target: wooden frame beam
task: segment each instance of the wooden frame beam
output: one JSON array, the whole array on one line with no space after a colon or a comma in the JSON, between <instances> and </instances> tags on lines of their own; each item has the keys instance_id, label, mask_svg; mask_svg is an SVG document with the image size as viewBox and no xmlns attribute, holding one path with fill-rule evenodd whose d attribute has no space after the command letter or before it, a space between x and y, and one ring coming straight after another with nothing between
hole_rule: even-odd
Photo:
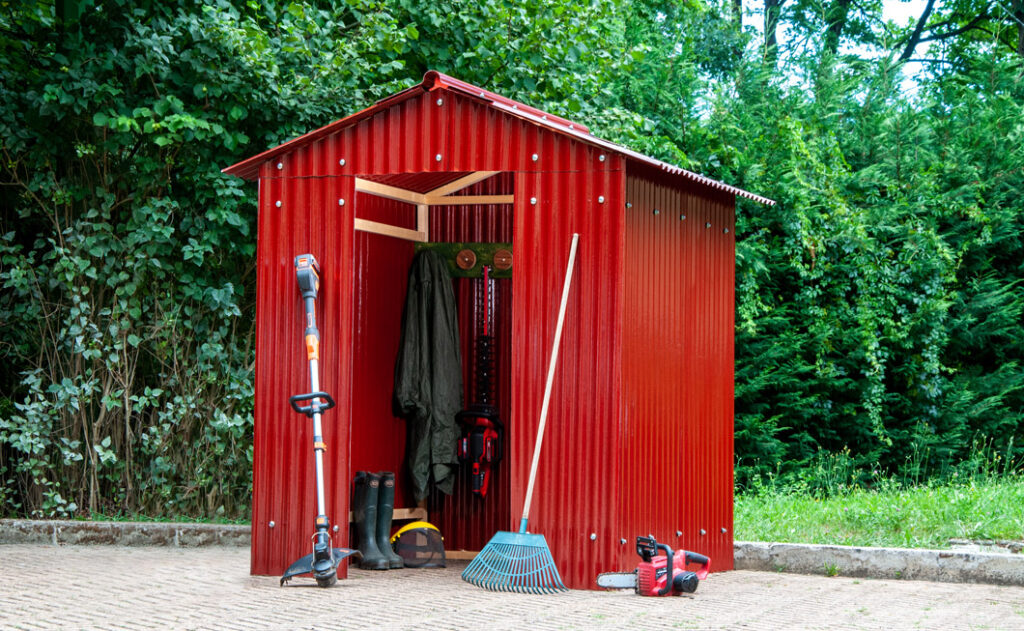
<instances>
[{"instance_id":1,"label":"wooden frame beam","mask_svg":"<svg viewBox=\"0 0 1024 631\"><path fill-rule=\"evenodd\" d=\"M514 195L473 195L455 196L451 194L496 175L500 171L476 171L426 193L420 193L361 178L355 179L355 191L415 205L417 210L415 231L408 229L363 219L355 219L354 228L358 230L419 242L427 242L429 235L429 207L444 205L468 205L513 204Z\"/></svg>"},{"instance_id":2,"label":"wooden frame beam","mask_svg":"<svg viewBox=\"0 0 1024 631\"><path fill-rule=\"evenodd\" d=\"M419 204L424 203L426 196L420 193L360 178L356 178L355 185L356 192L361 192L398 201L414 204Z\"/></svg>"},{"instance_id":3,"label":"wooden frame beam","mask_svg":"<svg viewBox=\"0 0 1024 631\"><path fill-rule=\"evenodd\" d=\"M440 197L428 196L424 203L429 206L454 205L474 205L497 204L512 204L514 200L514 195L487 195L471 196L468 195L464 196L444 196Z\"/></svg>"},{"instance_id":4,"label":"wooden frame beam","mask_svg":"<svg viewBox=\"0 0 1024 631\"><path fill-rule=\"evenodd\" d=\"M426 195L432 197L445 196L463 189L467 187L496 175L500 171L478 171L469 174L445 185L427 192Z\"/></svg>"},{"instance_id":5,"label":"wooden frame beam","mask_svg":"<svg viewBox=\"0 0 1024 631\"><path fill-rule=\"evenodd\" d=\"M423 521L427 520L428 516L426 509L418 507L412 508L394 508L392 519L396 521L403 520L419 520ZM350 511L349 516L349 521L354 523L354 511Z\"/></svg>"},{"instance_id":6,"label":"wooden frame beam","mask_svg":"<svg viewBox=\"0 0 1024 631\"><path fill-rule=\"evenodd\" d=\"M374 233L418 242L426 242L428 238L426 231L412 230L378 222L358 218L354 218L354 225L355 230Z\"/></svg>"}]
</instances>

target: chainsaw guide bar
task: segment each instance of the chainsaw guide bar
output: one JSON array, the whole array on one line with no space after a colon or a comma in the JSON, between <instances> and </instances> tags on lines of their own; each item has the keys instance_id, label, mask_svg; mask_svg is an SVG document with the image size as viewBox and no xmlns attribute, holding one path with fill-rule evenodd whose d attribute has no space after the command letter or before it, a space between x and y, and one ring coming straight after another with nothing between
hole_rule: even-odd
<instances>
[{"instance_id":1,"label":"chainsaw guide bar","mask_svg":"<svg viewBox=\"0 0 1024 631\"><path fill-rule=\"evenodd\" d=\"M630 572L611 572L599 574L597 578L597 586L610 589L635 589L637 585L637 570Z\"/></svg>"}]
</instances>

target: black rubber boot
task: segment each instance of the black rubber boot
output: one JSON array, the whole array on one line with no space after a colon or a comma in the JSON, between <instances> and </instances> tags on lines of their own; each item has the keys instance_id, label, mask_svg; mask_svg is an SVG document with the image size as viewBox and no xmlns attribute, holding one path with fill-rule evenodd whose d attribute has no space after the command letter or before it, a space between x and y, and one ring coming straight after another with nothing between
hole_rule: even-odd
<instances>
[{"instance_id":1,"label":"black rubber boot","mask_svg":"<svg viewBox=\"0 0 1024 631\"><path fill-rule=\"evenodd\" d=\"M377 517L376 536L378 548L388 560L389 569L399 569L404 567L404 559L394 552L390 542L390 536L393 514L395 491L395 474L391 472L380 472L381 481L377 509Z\"/></svg>"},{"instance_id":2,"label":"black rubber boot","mask_svg":"<svg viewBox=\"0 0 1024 631\"><path fill-rule=\"evenodd\" d=\"M383 555L377 544L376 535L378 498L380 479L378 475L360 470L356 475L354 481L354 490L353 513L357 534L357 547L362 556L359 566L364 569L381 570L388 570L388 558Z\"/></svg>"}]
</instances>

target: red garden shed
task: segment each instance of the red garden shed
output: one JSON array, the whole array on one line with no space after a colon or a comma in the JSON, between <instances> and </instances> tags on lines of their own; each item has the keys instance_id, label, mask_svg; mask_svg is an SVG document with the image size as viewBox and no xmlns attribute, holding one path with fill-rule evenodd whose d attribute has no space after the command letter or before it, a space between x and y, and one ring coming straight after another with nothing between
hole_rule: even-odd
<instances>
[{"instance_id":1,"label":"red garden shed","mask_svg":"<svg viewBox=\"0 0 1024 631\"><path fill-rule=\"evenodd\" d=\"M734 207L737 194L768 205L772 201L598 139L585 127L432 71L418 84L363 110L230 167L224 172L259 182L255 432L251 573L278 574L307 550L314 508L310 423L290 410L288 396L308 390L305 353L301 341L303 313L295 282L293 256L310 251L321 261L321 386L339 402L324 418L329 517L340 526L334 545L347 545L350 481L356 470L404 471L406 424L392 412L392 388L407 274L416 242L512 242L512 279L497 281L498 406L507 429L506 452L485 499L473 495L462 473L451 496L435 493L429 501L429 520L442 530L447 550L480 550L497 530L516 530L524 498L571 233L580 233L579 251L530 521L531 531L544 534L566 585L593 589L596 574L635 566L634 536L651 533L660 541L709 555L715 570L732 569L733 444ZM467 279L454 280L465 358L472 343L475 309ZM400 474L396 506L413 506Z\"/></svg>"}]
</instances>

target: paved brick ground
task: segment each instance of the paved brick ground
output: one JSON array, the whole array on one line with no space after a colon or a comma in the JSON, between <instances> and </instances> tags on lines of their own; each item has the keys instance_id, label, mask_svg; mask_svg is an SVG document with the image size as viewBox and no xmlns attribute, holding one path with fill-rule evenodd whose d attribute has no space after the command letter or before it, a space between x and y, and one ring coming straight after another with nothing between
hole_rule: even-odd
<instances>
[{"instance_id":1,"label":"paved brick ground","mask_svg":"<svg viewBox=\"0 0 1024 631\"><path fill-rule=\"evenodd\" d=\"M629 592L578 591L548 596L491 593L466 584L459 577L460 566L444 570L352 571L349 579L330 589L315 588L311 579L300 578L281 589L276 578L248 576L248 549L221 547L188 549L155 547L0 545L0 629L398 629L475 631L545 629L1024 629L1024 588L903 581L833 578L741 571L712 575L691 598L641 598Z\"/></svg>"}]
</instances>

